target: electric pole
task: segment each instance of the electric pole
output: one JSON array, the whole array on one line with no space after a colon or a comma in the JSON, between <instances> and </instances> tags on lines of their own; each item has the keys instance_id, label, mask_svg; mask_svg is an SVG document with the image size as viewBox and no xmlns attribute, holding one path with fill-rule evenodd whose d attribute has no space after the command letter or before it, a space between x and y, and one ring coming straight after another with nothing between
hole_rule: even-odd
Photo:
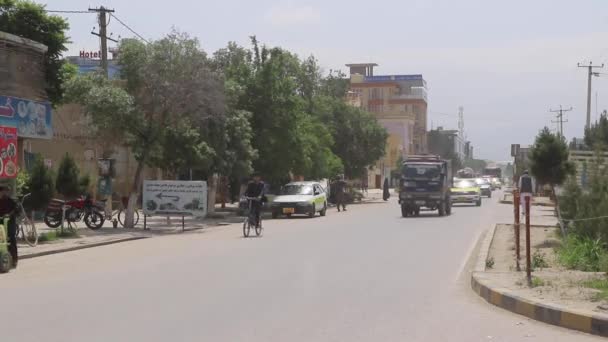
<instances>
[{"instance_id":1,"label":"electric pole","mask_svg":"<svg viewBox=\"0 0 608 342\"><path fill-rule=\"evenodd\" d=\"M108 37L107 34L107 19L106 14L115 12L113 10L107 9L101 5L99 8L89 8L90 12L98 12L99 33L93 32L90 33L99 37L100 37L101 53L101 65L104 72L104 76L108 78L108 64L107 51L108 53L107 44L107 39L118 43L118 41Z\"/></svg>"},{"instance_id":2,"label":"electric pole","mask_svg":"<svg viewBox=\"0 0 608 342\"><path fill-rule=\"evenodd\" d=\"M568 109L563 109L561 105L559 110L548 110L551 112L556 114L557 121L552 121L553 123L557 123L558 127L558 133L561 137L565 136L563 134L563 123L568 121L563 119L564 112L567 112L572 111L573 108L571 107Z\"/></svg>"},{"instance_id":3,"label":"electric pole","mask_svg":"<svg viewBox=\"0 0 608 342\"><path fill-rule=\"evenodd\" d=\"M591 94L592 76L599 76L599 73L595 73L593 72L593 68L603 68L604 64L596 66L592 65L592 62L590 62L589 65L584 65L580 63L576 64L580 68L588 68L588 79L587 102L587 110L586 125L586 129L589 129L591 124Z\"/></svg>"}]
</instances>

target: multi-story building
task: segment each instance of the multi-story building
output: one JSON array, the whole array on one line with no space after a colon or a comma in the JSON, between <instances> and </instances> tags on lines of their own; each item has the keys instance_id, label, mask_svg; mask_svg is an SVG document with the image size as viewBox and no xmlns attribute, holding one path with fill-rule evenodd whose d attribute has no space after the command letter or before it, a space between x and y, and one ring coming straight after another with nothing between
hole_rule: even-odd
<instances>
[{"instance_id":1,"label":"multi-story building","mask_svg":"<svg viewBox=\"0 0 608 342\"><path fill-rule=\"evenodd\" d=\"M346 64L350 69L350 91L348 96L349 102L359 103L362 108L374 113L379 121L387 130L389 134L385 156L370 172L368 179L369 187L380 187L384 178L389 177L392 170L396 169L399 158L407 155L427 152L426 130L427 124L427 108L428 104L426 86L426 82L421 75L388 75L374 76L375 63L365 63L363 64Z\"/></svg>"}]
</instances>

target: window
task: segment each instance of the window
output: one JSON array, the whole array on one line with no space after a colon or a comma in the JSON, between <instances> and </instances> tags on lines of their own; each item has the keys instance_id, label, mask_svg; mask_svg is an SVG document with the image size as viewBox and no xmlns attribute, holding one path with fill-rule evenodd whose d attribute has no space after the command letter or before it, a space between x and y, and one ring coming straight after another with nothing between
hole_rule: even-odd
<instances>
[{"instance_id":1,"label":"window","mask_svg":"<svg viewBox=\"0 0 608 342\"><path fill-rule=\"evenodd\" d=\"M370 98L373 99L381 99L384 97L384 93L383 88L374 88L370 89Z\"/></svg>"}]
</instances>

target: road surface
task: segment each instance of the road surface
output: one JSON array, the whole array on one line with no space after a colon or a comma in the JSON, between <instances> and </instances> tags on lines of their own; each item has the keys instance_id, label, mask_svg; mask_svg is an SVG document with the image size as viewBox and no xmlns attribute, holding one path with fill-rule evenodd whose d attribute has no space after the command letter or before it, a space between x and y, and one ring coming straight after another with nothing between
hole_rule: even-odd
<instances>
[{"instance_id":1,"label":"road surface","mask_svg":"<svg viewBox=\"0 0 608 342\"><path fill-rule=\"evenodd\" d=\"M264 238L242 239L240 228L232 226L196 233L143 240L22 261L17 271L0 277L0 335L3 341L26 342L55 341L315 341L598 341L603 339L533 321L489 305L470 291L470 269L476 254L476 242L492 222L510 220L510 207L485 199L482 207L455 207L452 216L440 218L434 214L418 218L402 219L396 201L385 203L351 206L345 214L330 210L325 218L266 221Z\"/></svg>"}]
</instances>

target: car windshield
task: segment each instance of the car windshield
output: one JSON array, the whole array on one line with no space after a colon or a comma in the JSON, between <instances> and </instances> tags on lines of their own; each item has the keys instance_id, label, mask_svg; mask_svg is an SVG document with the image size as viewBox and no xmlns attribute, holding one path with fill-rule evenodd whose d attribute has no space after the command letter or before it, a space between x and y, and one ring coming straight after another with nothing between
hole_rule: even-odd
<instances>
[{"instance_id":1,"label":"car windshield","mask_svg":"<svg viewBox=\"0 0 608 342\"><path fill-rule=\"evenodd\" d=\"M421 179L419 178L427 179L438 180L440 176L440 166L431 164L406 164L403 169L403 174L406 179Z\"/></svg>"},{"instance_id":2,"label":"car windshield","mask_svg":"<svg viewBox=\"0 0 608 342\"><path fill-rule=\"evenodd\" d=\"M311 185L293 184L287 184L283 189L281 193L283 195L312 195L313 193L313 188Z\"/></svg>"},{"instance_id":3,"label":"car windshield","mask_svg":"<svg viewBox=\"0 0 608 342\"><path fill-rule=\"evenodd\" d=\"M455 187L456 188L467 188L474 187L476 186L475 182L474 182L470 180L463 180L456 182Z\"/></svg>"},{"instance_id":4,"label":"car windshield","mask_svg":"<svg viewBox=\"0 0 608 342\"><path fill-rule=\"evenodd\" d=\"M475 180L476 184L479 185L489 185L489 181L487 179L479 178Z\"/></svg>"}]
</instances>

